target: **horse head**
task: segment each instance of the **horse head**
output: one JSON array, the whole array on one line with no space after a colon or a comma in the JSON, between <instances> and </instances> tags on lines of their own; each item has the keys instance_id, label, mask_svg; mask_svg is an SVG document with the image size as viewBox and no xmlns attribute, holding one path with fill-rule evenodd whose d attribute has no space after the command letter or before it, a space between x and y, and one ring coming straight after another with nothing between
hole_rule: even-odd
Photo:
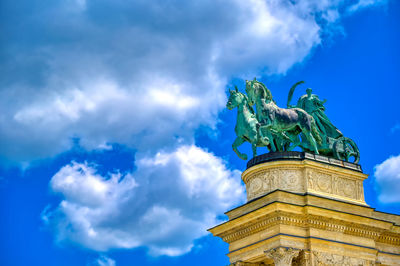
<instances>
[{"instance_id":1,"label":"horse head","mask_svg":"<svg viewBox=\"0 0 400 266\"><path fill-rule=\"evenodd\" d=\"M246 80L246 92L249 98L249 104L253 106L256 102L257 97L258 98L267 100L268 102L273 100L272 95L268 88L262 83L258 81L257 81L255 77L254 80L248 81L250 80Z\"/></svg>"},{"instance_id":2,"label":"horse head","mask_svg":"<svg viewBox=\"0 0 400 266\"><path fill-rule=\"evenodd\" d=\"M237 107L242 104L243 104L246 99L245 95L238 91L238 89L235 85L235 90L229 90L230 94L230 96L226 105L226 107L230 110L231 110Z\"/></svg>"},{"instance_id":3,"label":"horse head","mask_svg":"<svg viewBox=\"0 0 400 266\"><path fill-rule=\"evenodd\" d=\"M247 95L248 95L249 103L250 105L254 105L255 103L254 90L253 85L254 81L249 80L245 80L246 86L245 90Z\"/></svg>"}]
</instances>

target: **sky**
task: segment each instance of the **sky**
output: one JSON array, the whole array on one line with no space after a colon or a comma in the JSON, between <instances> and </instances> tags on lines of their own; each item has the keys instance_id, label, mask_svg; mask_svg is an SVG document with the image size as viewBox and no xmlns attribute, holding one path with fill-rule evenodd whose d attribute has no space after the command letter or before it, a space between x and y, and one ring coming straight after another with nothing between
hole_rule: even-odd
<instances>
[{"instance_id":1,"label":"sky","mask_svg":"<svg viewBox=\"0 0 400 266\"><path fill-rule=\"evenodd\" d=\"M226 220L225 211L245 203L245 189L240 177L247 164L230 149L235 137L236 112L225 109L229 89L236 86L244 93L244 80L256 77L267 85L279 106L285 107L289 88L297 81L304 80L305 84L298 87L293 98L294 103L310 86L321 99L326 99L326 113L334 125L357 143L361 154L360 165L369 177L364 183L366 202L378 211L400 214L400 120L398 107L400 74L400 2L392 0L310 0L286 1L270 0L156 1L89 0L19 1L3 0L0 5L0 202L0 265L88 265L110 266L135 265L228 265L228 246L221 239L212 237L206 230ZM246 143L239 148L251 157L250 145ZM260 148L257 153L268 152Z\"/></svg>"}]
</instances>

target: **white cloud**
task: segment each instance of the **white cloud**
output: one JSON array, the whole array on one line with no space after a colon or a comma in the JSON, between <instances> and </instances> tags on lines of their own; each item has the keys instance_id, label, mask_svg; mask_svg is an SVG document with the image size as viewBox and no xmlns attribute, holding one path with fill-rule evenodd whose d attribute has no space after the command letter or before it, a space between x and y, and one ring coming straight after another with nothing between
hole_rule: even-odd
<instances>
[{"instance_id":1,"label":"white cloud","mask_svg":"<svg viewBox=\"0 0 400 266\"><path fill-rule=\"evenodd\" d=\"M89 265L98 266L116 266L116 264L115 260L111 259L111 258L104 255L102 255L98 258L91 264Z\"/></svg>"},{"instance_id":2,"label":"white cloud","mask_svg":"<svg viewBox=\"0 0 400 266\"><path fill-rule=\"evenodd\" d=\"M214 127L218 113L225 105L225 85L233 77L247 77L262 74L283 74L295 64L303 61L314 47L320 44L323 33L332 29L340 20L346 2L341 0L327 1L265 1L261 0L241 1L214 0L194 1L108 1L56 0L49 4L30 5L28 0L25 4L27 8L21 16L22 23L13 23L12 19L5 17L3 28L10 33L31 32L41 32L41 34L25 34L26 38L18 38L11 34L3 46L2 61L3 78L0 84L0 156L13 160L28 160L55 155L70 148L72 144L71 138L80 138L83 146L89 149L116 142L154 155L161 149L175 148L177 138L187 144L193 143L193 132L201 125ZM6 3L3 7L6 15L9 7ZM359 6L368 6L360 1Z\"/></svg>"},{"instance_id":3,"label":"white cloud","mask_svg":"<svg viewBox=\"0 0 400 266\"><path fill-rule=\"evenodd\" d=\"M396 156L392 156L380 164L375 166L375 174L376 180L379 190L379 201L386 203L391 203L400 202L400 193L399 195L400 187L400 155Z\"/></svg>"},{"instance_id":4,"label":"white cloud","mask_svg":"<svg viewBox=\"0 0 400 266\"><path fill-rule=\"evenodd\" d=\"M240 172L227 169L224 162L213 154L195 146L182 146L171 153L157 153L154 157L145 157L138 161L136 173L130 174L109 174L103 177L97 173L94 165L73 162L63 167L53 177L50 183L51 189L63 197L58 207L45 209L42 214L42 219L54 232L58 242L71 241L94 250L105 251L114 248L131 248L146 246L151 254L177 256L189 251L193 245L193 240L207 234L206 229L220 222L216 217L229 208L244 200L244 189L240 182Z\"/></svg>"},{"instance_id":5,"label":"white cloud","mask_svg":"<svg viewBox=\"0 0 400 266\"><path fill-rule=\"evenodd\" d=\"M378 5L382 5L387 4L388 0L358 0L355 4L351 5L348 9L350 12L354 12L358 10L363 8L370 7Z\"/></svg>"},{"instance_id":6,"label":"white cloud","mask_svg":"<svg viewBox=\"0 0 400 266\"><path fill-rule=\"evenodd\" d=\"M224 102L224 95L213 89L203 93L204 99L200 100L200 96L193 96L186 92L190 88L190 84L177 84L164 80L152 79L142 86L137 86L138 90L131 90L120 88L117 84L104 80L88 85L88 89L84 90L75 88L47 101L43 100L41 104L35 103L20 110L14 115L13 120L18 123L18 129L22 131L25 127L24 136L30 136L30 138L23 138L24 143L20 142L18 147L28 146L31 151L44 156L50 152L56 154L68 148L70 137L79 137L83 146L89 149L99 148L107 143L114 142L126 144L139 150L156 151L161 147L175 143L177 138L182 138L190 142L192 133L199 124L213 126L218 106ZM9 128L11 137L18 142L19 135L12 135L13 131ZM210 78L208 88L215 86L211 81L218 83ZM4 143L6 148L10 147L11 143ZM13 149L9 152L19 152ZM201 112L204 107L207 111ZM33 155L27 152L28 157Z\"/></svg>"}]
</instances>

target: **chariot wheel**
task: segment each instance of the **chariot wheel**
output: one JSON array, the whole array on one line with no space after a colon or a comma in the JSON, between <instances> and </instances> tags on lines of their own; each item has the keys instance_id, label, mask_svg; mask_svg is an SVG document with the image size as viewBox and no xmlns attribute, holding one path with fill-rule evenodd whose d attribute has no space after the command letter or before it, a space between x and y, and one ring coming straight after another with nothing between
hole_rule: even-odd
<instances>
[{"instance_id":1,"label":"chariot wheel","mask_svg":"<svg viewBox=\"0 0 400 266\"><path fill-rule=\"evenodd\" d=\"M360 155L358 147L352 139L345 137L341 137L335 141L333 145L333 150L335 158L349 162L355 163L356 164L358 163L360 159Z\"/></svg>"}]
</instances>

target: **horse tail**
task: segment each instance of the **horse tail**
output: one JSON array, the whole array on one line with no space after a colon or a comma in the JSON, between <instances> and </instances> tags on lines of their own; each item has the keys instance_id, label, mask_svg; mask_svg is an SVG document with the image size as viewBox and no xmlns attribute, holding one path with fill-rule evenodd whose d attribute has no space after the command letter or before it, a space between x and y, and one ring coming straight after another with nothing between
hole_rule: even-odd
<instances>
[{"instance_id":1,"label":"horse tail","mask_svg":"<svg viewBox=\"0 0 400 266\"><path fill-rule=\"evenodd\" d=\"M318 144L321 144L322 142L322 140L316 125L316 123L313 117L309 117L311 118L311 130L312 134L316 140Z\"/></svg>"}]
</instances>

